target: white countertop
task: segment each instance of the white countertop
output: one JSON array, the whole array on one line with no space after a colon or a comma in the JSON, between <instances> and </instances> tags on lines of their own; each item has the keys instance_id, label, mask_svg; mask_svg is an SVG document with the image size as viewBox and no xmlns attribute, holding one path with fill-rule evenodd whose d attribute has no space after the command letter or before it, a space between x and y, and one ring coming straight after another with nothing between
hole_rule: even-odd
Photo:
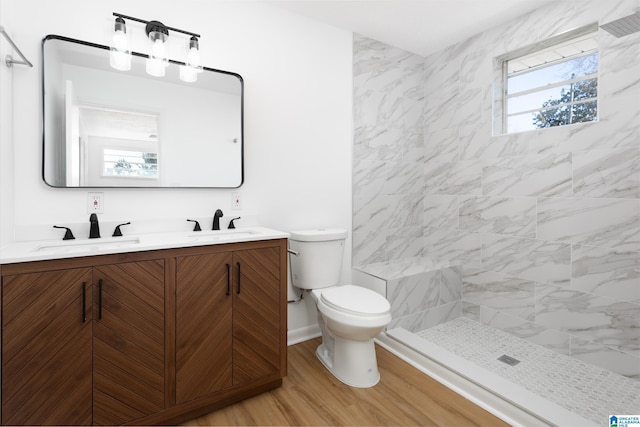
<instances>
[{"instance_id":1,"label":"white countertop","mask_svg":"<svg viewBox=\"0 0 640 427\"><path fill-rule=\"evenodd\" d=\"M16 242L0 247L0 264L80 257L111 254L207 245L233 243L288 238L288 233L263 227L256 226L214 231L208 230L183 232L149 233L116 237L106 237L94 239L82 238L71 240L40 240Z\"/></svg>"}]
</instances>

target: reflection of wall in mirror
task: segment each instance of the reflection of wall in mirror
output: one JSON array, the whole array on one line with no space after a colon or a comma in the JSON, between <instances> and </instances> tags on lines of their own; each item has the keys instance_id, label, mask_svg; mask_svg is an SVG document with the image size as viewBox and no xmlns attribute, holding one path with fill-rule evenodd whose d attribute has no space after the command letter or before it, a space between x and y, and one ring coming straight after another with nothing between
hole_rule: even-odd
<instances>
[{"instance_id":1,"label":"reflection of wall in mirror","mask_svg":"<svg viewBox=\"0 0 640 427\"><path fill-rule=\"evenodd\" d=\"M241 99L239 95L233 95L168 83L160 79L140 78L118 72L108 72L81 67L64 65L64 77L73 80L77 99L79 103L147 113L153 112L158 115L158 144L159 167L162 171L159 186L202 186L209 182L216 186L236 186L241 180L241 145L238 141L241 137ZM122 98L124 92L128 97Z\"/></svg>"},{"instance_id":2,"label":"reflection of wall in mirror","mask_svg":"<svg viewBox=\"0 0 640 427\"><path fill-rule=\"evenodd\" d=\"M61 63L58 57L58 51L47 52L47 61L50 61L54 66L48 67L45 77L44 87L49 88L44 99L44 110L48 112L44 116L45 120L44 127L48 133L47 138L51 137L57 141L65 141L65 96L66 84L62 74L62 68ZM46 182L59 185L65 182L66 174L65 156L66 158L65 148L61 149L50 144L44 144L44 158L54 167L44 168Z\"/></svg>"}]
</instances>

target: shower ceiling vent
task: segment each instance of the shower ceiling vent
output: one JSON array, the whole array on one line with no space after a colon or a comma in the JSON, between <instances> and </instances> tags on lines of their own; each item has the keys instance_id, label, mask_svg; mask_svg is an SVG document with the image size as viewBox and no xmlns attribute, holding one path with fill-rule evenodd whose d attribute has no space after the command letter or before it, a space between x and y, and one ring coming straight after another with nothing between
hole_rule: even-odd
<instances>
[{"instance_id":1,"label":"shower ceiling vent","mask_svg":"<svg viewBox=\"0 0 640 427\"><path fill-rule=\"evenodd\" d=\"M640 31L640 12L635 12L637 13L616 20L606 24L599 26L604 30L608 32L618 38Z\"/></svg>"}]
</instances>

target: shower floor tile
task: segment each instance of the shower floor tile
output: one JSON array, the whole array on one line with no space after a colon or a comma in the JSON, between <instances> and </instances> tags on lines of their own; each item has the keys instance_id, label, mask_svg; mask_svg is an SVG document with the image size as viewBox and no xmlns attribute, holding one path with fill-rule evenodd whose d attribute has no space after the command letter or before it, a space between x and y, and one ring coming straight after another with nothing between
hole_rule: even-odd
<instances>
[{"instance_id":1,"label":"shower floor tile","mask_svg":"<svg viewBox=\"0 0 640 427\"><path fill-rule=\"evenodd\" d=\"M419 337L463 358L568 410L594 422L599 425L604 425L610 415L637 415L640 411L640 382L628 378L545 348L499 330L465 318L459 318L417 333ZM498 360L503 354L520 362L513 366Z\"/></svg>"}]
</instances>

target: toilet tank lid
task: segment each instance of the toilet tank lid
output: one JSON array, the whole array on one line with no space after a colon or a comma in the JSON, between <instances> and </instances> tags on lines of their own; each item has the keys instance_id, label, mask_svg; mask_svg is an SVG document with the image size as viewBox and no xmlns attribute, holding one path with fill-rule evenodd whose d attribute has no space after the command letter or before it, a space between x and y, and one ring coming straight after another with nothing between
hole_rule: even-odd
<instances>
[{"instance_id":1,"label":"toilet tank lid","mask_svg":"<svg viewBox=\"0 0 640 427\"><path fill-rule=\"evenodd\" d=\"M319 241L328 241L345 239L348 234L346 230L337 228L327 228L325 229L317 229L294 231L290 231L290 239L293 240L306 242Z\"/></svg>"}]
</instances>

